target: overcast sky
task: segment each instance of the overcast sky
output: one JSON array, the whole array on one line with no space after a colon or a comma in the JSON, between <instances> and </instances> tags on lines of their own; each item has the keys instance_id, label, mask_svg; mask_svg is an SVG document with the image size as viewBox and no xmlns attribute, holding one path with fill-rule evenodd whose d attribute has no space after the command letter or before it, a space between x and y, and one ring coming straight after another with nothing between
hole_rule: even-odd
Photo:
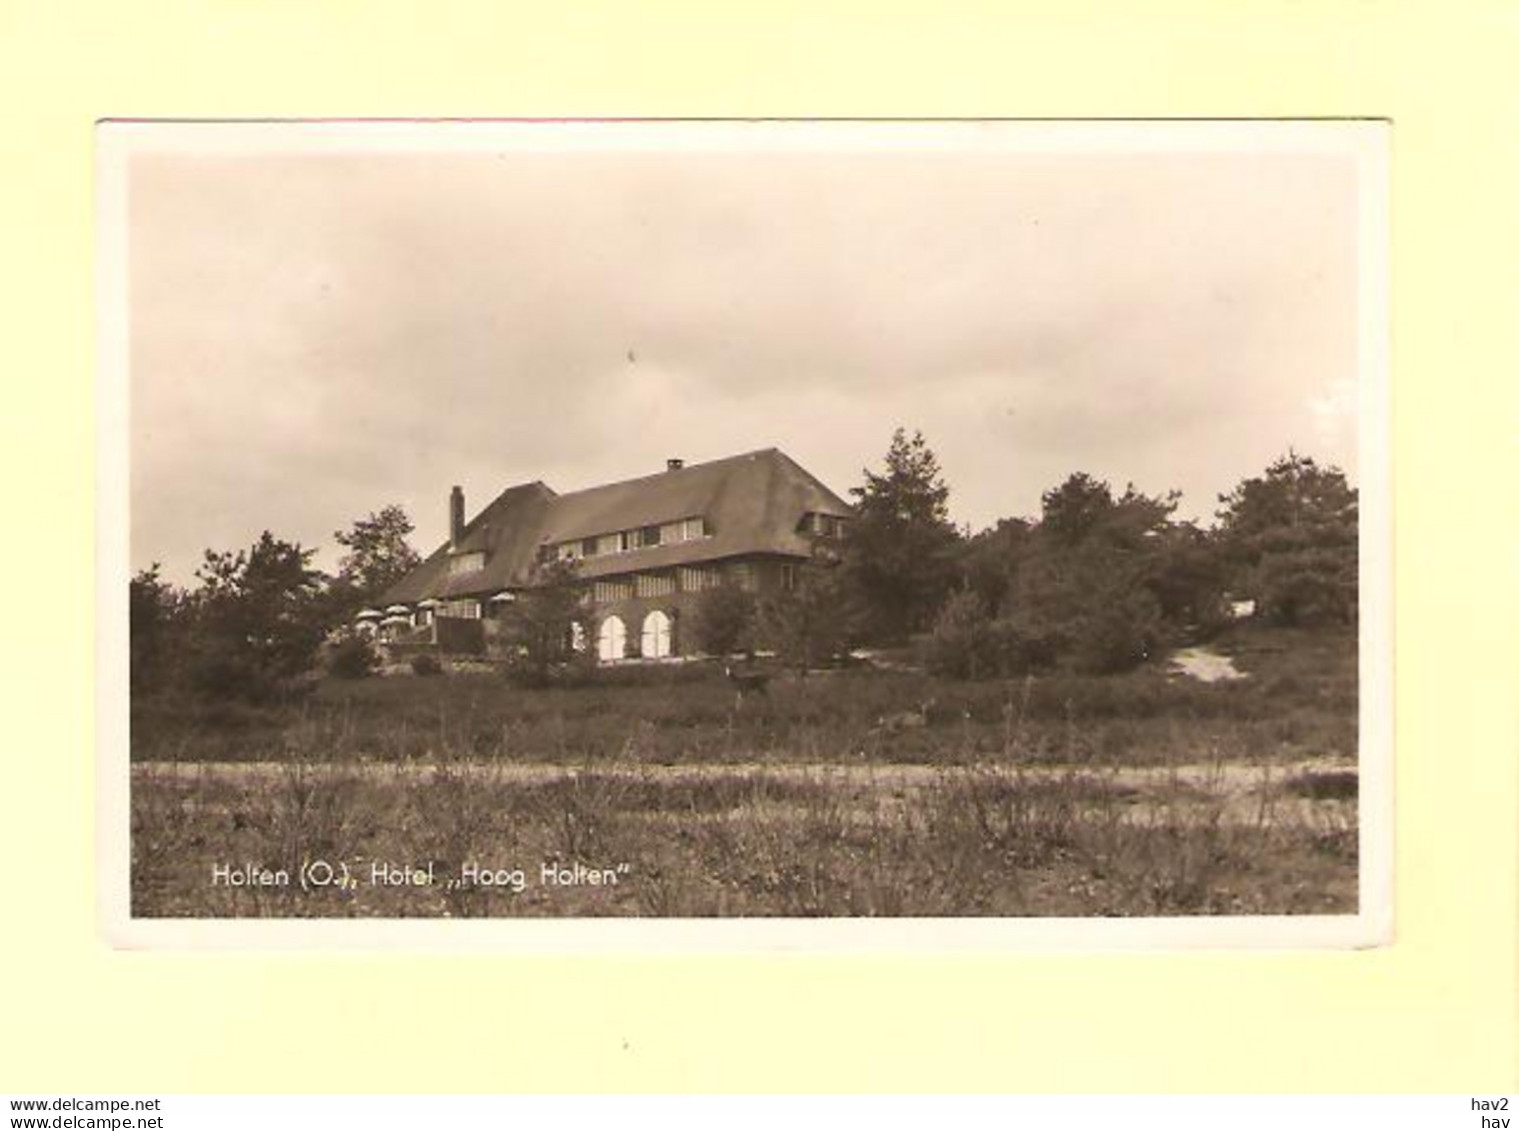
<instances>
[{"instance_id":1,"label":"overcast sky","mask_svg":"<svg viewBox=\"0 0 1519 1131\"><path fill-rule=\"evenodd\" d=\"M896 425L922 430L943 465L955 520L979 529L1003 516L1036 514L1041 493L1077 469L1149 492L1183 490L1182 515L1210 517L1222 493L1291 447L1354 473L1357 300L1356 169L1351 157L1320 153L755 152L302 153L283 155L136 154L130 165L128 226L133 569L161 561L171 579L189 581L204 549L245 547L263 530L322 549L319 564L335 564L332 532L392 501L408 509L424 553L445 537L448 488L463 485L471 515L507 485L538 478L562 491L760 447L778 445L842 494L881 460Z\"/></svg>"}]
</instances>

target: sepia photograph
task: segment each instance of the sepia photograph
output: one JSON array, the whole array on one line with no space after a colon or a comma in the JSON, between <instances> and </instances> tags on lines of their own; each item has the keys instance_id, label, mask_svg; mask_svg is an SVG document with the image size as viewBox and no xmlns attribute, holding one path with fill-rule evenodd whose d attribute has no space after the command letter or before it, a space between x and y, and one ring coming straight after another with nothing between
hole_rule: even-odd
<instances>
[{"instance_id":1,"label":"sepia photograph","mask_svg":"<svg viewBox=\"0 0 1519 1131\"><path fill-rule=\"evenodd\" d=\"M117 924L155 924L282 921L655 921L697 942L702 924L734 923L738 938L807 942L809 928L849 922L850 940L1007 939L1051 923L1093 942L1374 945L1390 930L1392 706L1385 339L1385 131L1369 122L547 121L505 122L104 123L99 129L102 462L100 868Z\"/></svg>"}]
</instances>

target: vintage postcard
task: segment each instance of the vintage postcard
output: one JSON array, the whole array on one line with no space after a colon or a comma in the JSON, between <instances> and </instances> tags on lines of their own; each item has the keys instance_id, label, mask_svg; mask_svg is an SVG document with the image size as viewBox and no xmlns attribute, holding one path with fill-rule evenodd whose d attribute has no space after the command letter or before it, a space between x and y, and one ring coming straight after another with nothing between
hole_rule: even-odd
<instances>
[{"instance_id":1,"label":"vintage postcard","mask_svg":"<svg viewBox=\"0 0 1519 1131\"><path fill-rule=\"evenodd\" d=\"M101 367L99 874L105 935L118 946L360 946L653 949L1371 946L1391 939L1392 775L1385 124L1371 121L470 122L104 123L98 128Z\"/></svg>"}]
</instances>

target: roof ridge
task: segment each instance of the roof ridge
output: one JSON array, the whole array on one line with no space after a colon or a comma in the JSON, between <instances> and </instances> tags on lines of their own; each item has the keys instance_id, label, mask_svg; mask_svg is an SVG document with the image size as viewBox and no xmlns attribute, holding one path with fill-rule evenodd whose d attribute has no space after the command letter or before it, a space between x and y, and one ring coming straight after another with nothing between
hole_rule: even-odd
<instances>
[{"instance_id":1,"label":"roof ridge","mask_svg":"<svg viewBox=\"0 0 1519 1131\"><path fill-rule=\"evenodd\" d=\"M561 493L555 493L555 498L566 500L595 491L653 481L659 481L688 472L696 471L761 455L774 454L783 458L790 459L778 446L771 446L685 465L677 469L667 469L621 479L608 481Z\"/></svg>"}]
</instances>

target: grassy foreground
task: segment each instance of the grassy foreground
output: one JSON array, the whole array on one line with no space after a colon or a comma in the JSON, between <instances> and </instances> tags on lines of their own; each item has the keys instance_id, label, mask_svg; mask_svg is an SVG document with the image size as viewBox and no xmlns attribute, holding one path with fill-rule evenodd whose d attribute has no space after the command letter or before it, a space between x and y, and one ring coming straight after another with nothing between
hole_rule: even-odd
<instances>
[{"instance_id":1,"label":"grassy foreground","mask_svg":"<svg viewBox=\"0 0 1519 1131\"><path fill-rule=\"evenodd\" d=\"M1356 673L1353 635L1237 632L1217 645L1250 678L1210 684L1168 674L1161 665L1120 677L1045 676L1021 681L953 684L910 672L850 672L774 682L769 695L740 702L718 673L697 667L617 670L596 687L522 692L489 675L331 682L301 705L280 710L136 703L133 721L133 911L140 916L817 916L1289 914L1356 910Z\"/></svg>"}]
</instances>

